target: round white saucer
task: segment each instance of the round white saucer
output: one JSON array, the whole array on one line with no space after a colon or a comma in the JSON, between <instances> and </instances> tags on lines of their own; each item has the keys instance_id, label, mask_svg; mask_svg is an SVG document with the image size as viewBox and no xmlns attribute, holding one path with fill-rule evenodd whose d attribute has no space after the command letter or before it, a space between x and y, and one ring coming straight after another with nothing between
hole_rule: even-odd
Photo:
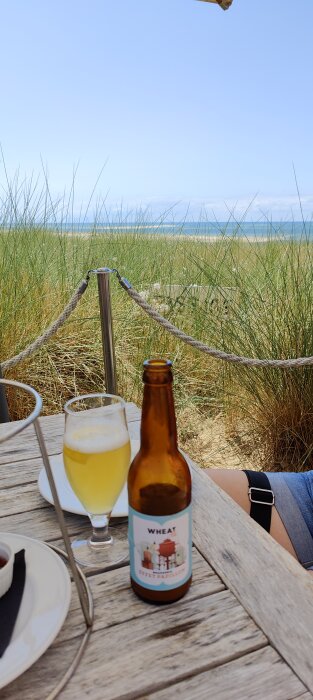
<instances>
[{"instance_id":1,"label":"round white saucer","mask_svg":"<svg viewBox=\"0 0 313 700\"><path fill-rule=\"evenodd\" d=\"M25 549L26 572L25 585L22 600L11 640L0 661L0 689L10 683L32 665L46 650L51 644L60 630L68 612L71 596L71 583L69 574L63 560L43 542L22 535L0 532L0 539L10 545L14 552Z\"/></svg>"}]
</instances>

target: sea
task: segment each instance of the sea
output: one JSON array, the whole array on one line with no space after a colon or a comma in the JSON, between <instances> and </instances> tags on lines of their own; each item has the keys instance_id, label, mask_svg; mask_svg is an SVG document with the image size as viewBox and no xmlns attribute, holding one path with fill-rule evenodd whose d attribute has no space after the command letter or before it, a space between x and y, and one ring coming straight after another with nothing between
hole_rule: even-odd
<instances>
[{"instance_id":1,"label":"sea","mask_svg":"<svg viewBox=\"0 0 313 700\"><path fill-rule=\"evenodd\" d=\"M134 232L152 235L203 237L235 237L261 240L276 239L305 239L313 237L313 221L278 221L236 222L232 221L224 222L191 221L177 222L116 222L52 222L47 226L55 231L82 234L96 232L100 234L110 234L115 233L125 234Z\"/></svg>"}]
</instances>

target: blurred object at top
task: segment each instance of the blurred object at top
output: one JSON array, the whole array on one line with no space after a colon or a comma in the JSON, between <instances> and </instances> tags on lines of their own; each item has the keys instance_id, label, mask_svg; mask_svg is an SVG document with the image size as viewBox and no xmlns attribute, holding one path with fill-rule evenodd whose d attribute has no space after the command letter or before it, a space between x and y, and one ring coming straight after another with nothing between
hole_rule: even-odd
<instances>
[{"instance_id":1,"label":"blurred object at top","mask_svg":"<svg viewBox=\"0 0 313 700\"><path fill-rule=\"evenodd\" d=\"M218 4L223 10L228 10L232 3L232 0L200 0L206 2L210 2Z\"/></svg>"}]
</instances>

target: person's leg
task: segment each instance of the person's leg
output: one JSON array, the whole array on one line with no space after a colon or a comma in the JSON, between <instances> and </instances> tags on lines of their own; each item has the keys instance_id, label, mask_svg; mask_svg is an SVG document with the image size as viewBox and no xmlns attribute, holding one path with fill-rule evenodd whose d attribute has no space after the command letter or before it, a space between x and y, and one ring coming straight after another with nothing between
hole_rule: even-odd
<instances>
[{"instance_id":1,"label":"person's leg","mask_svg":"<svg viewBox=\"0 0 313 700\"><path fill-rule=\"evenodd\" d=\"M248 481L245 473L241 471L222 469L204 469L205 473L221 488L229 495L249 514L251 505L248 496ZM295 557L297 558L294 548L283 523L274 505L272 511L271 526L270 533L276 541Z\"/></svg>"}]
</instances>

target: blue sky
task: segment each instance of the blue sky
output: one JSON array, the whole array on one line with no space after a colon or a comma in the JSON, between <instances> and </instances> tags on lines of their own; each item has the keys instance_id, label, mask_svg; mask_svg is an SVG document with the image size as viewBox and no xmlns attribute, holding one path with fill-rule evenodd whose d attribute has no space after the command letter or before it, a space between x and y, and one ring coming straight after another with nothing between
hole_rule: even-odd
<instances>
[{"instance_id":1,"label":"blue sky","mask_svg":"<svg viewBox=\"0 0 313 700\"><path fill-rule=\"evenodd\" d=\"M236 0L226 13L213 4L189 0L14 0L9 3L1 0L0 74L1 96L0 119L0 140L9 177L20 167L21 177L41 172L41 159L47 171L53 197L71 185L73 170L78 166L75 182L76 209L84 207L103 166L103 171L96 189L96 197L105 198L108 210L113 213L116 208L131 211L148 207L153 218L174 205L173 218L195 218L205 210L207 217L223 220L234 206L238 217L249 207L247 218L257 220L264 214L275 219L301 219L293 168L294 164L305 216L311 218L313 210L312 159L313 151L313 99L312 0ZM0 184L5 182L3 166L0 162Z\"/></svg>"}]
</instances>

